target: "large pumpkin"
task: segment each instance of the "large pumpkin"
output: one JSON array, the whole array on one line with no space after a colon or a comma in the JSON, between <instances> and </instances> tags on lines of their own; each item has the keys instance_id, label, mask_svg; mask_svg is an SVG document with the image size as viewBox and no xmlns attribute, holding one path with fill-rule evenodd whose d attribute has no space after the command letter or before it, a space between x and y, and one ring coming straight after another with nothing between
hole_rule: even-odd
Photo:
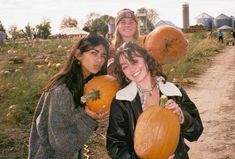
<instances>
[{"instance_id":1,"label":"large pumpkin","mask_svg":"<svg viewBox=\"0 0 235 159\"><path fill-rule=\"evenodd\" d=\"M95 77L87 83L84 87L84 94L81 99L83 101L81 102L86 102L86 104L91 111L97 112L101 109L104 104L105 106L104 111L107 112L105 111L109 110L112 99L115 95L117 91L119 88L119 84L117 80L113 77L109 75L100 75L102 76L97 76Z\"/></svg>"},{"instance_id":2,"label":"large pumpkin","mask_svg":"<svg viewBox=\"0 0 235 159\"><path fill-rule=\"evenodd\" d=\"M146 36L144 43L144 48L161 64L173 63L179 60L180 59L186 54L188 46L188 43L186 39L181 31L173 27L167 25L163 25L163 26L156 27L155 29Z\"/></svg>"},{"instance_id":3,"label":"large pumpkin","mask_svg":"<svg viewBox=\"0 0 235 159\"><path fill-rule=\"evenodd\" d=\"M134 135L134 147L137 155L142 159L168 159L169 156L173 155L176 149L178 142L179 138L180 128L179 120L176 114L174 113L170 110L154 105L155 106L151 106L142 113L139 117L137 121L137 123Z\"/></svg>"}]
</instances>

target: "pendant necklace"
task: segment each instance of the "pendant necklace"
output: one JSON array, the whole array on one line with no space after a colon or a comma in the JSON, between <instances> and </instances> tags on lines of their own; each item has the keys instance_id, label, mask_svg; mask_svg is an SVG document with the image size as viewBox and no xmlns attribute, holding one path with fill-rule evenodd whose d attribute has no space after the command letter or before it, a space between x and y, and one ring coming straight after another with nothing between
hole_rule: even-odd
<instances>
[{"instance_id":1,"label":"pendant necklace","mask_svg":"<svg viewBox=\"0 0 235 159\"><path fill-rule=\"evenodd\" d=\"M149 95L147 96L152 96L152 92L157 85L157 83L156 83L150 88L152 89L143 89L139 87L138 88L142 94L148 93L147 94Z\"/></svg>"}]
</instances>

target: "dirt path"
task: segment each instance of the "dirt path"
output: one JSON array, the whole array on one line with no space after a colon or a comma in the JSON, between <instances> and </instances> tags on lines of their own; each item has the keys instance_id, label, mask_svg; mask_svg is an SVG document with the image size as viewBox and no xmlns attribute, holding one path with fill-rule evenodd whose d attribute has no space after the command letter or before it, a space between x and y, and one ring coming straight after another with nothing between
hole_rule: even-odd
<instances>
[{"instance_id":1,"label":"dirt path","mask_svg":"<svg viewBox=\"0 0 235 159\"><path fill-rule=\"evenodd\" d=\"M201 137L197 142L189 143L191 149L189 153L190 155L190 159L235 159L235 93L235 46L229 46L224 49L222 53L218 54L213 60L212 65L201 75L193 79L197 84L190 88L186 88L187 91L192 100L194 101L198 108L203 122L204 127L204 131Z\"/></svg>"}]
</instances>

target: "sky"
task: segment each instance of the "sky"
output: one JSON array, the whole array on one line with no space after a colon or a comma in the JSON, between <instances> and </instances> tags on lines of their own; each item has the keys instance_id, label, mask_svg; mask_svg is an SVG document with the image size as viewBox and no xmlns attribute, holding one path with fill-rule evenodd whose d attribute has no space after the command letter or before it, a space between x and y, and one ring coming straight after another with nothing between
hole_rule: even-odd
<instances>
[{"instance_id":1,"label":"sky","mask_svg":"<svg viewBox=\"0 0 235 159\"><path fill-rule=\"evenodd\" d=\"M82 28L84 23L87 21L87 17L89 13L94 12L103 15L107 14L115 17L118 11L124 8L128 8L134 11L140 8L155 9L159 15L159 18L163 20L168 20L180 27L182 27L182 4L187 3L189 4L190 25L196 24L196 17L204 12L214 17L215 18L222 13L228 16L235 16L235 0L0 0L0 20L7 31L11 25L16 25L19 29L23 29L28 23L34 27L39 24L45 19L49 19L51 23L52 31L52 35L60 32L59 28L61 22L64 17L68 17L75 18L78 22L80 27Z\"/></svg>"}]
</instances>

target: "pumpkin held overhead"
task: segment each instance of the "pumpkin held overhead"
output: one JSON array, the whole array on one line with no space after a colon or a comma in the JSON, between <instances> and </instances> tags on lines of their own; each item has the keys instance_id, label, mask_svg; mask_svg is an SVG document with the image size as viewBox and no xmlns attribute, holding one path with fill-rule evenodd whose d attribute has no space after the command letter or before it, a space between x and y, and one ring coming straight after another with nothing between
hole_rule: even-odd
<instances>
[{"instance_id":1,"label":"pumpkin held overhead","mask_svg":"<svg viewBox=\"0 0 235 159\"><path fill-rule=\"evenodd\" d=\"M161 64L166 64L175 62L182 58L186 54L188 46L188 43L184 36L182 32L175 28L167 25L163 25L156 28L146 36L144 43L144 47L154 58L156 60Z\"/></svg>"}]
</instances>

